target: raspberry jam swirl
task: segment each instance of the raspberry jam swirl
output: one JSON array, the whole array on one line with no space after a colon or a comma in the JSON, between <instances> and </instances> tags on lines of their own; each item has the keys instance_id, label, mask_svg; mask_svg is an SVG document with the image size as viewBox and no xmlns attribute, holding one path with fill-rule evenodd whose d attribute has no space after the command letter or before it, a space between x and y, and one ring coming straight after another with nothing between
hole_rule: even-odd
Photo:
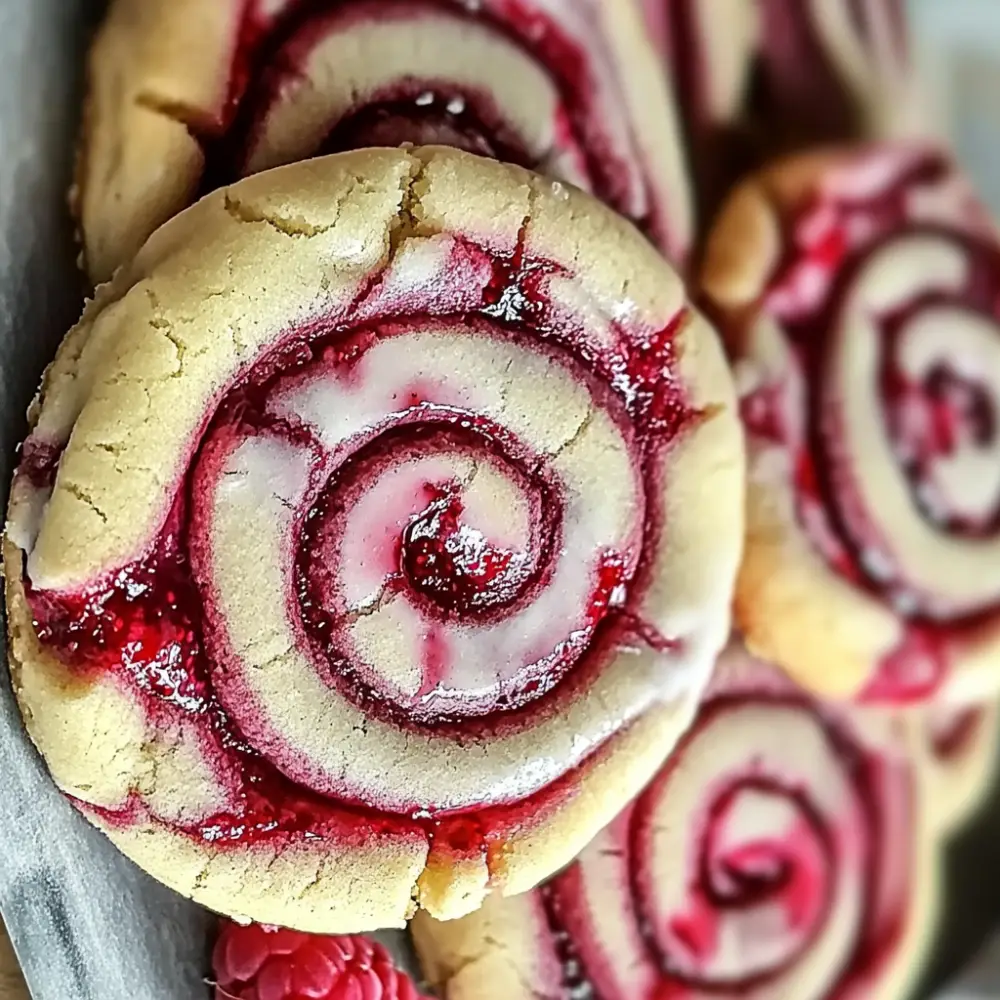
<instances>
[{"instance_id":1,"label":"raspberry jam swirl","mask_svg":"<svg viewBox=\"0 0 1000 1000\"><path fill-rule=\"evenodd\" d=\"M752 454L749 544L738 597L738 616L751 644L817 691L887 701L921 701L940 691L963 700L983 697L996 688L1000 630L1000 438L996 432L1000 391L1000 247L987 216L949 160L932 149L887 145L835 156L788 161L750 183L734 197L713 237L704 276L708 295L717 305L735 354ZM819 651L812 648L810 636L830 635Z\"/></svg>"},{"instance_id":2,"label":"raspberry jam swirl","mask_svg":"<svg viewBox=\"0 0 1000 1000\"><path fill-rule=\"evenodd\" d=\"M642 0L645 21L664 66L673 105L682 130L684 146L700 219L711 220L727 190L757 162L745 125L758 41L759 16L755 5L744 0Z\"/></svg>"},{"instance_id":3,"label":"raspberry jam swirl","mask_svg":"<svg viewBox=\"0 0 1000 1000\"><path fill-rule=\"evenodd\" d=\"M928 930L930 869L925 867L933 841L922 821L920 790L904 754L905 744L890 724L828 712L776 672L734 648L723 655L714 683L691 730L648 788L596 838L571 867L525 899L506 900L463 921L460 953L474 954L477 933L513 948L523 926L528 952L518 963L534 988L523 995L601 1000L794 997L798 1000L870 1000L907 995L902 981L916 973L915 950ZM414 933L434 983L445 983L445 996L466 995L452 978L449 926L421 919Z\"/></svg>"},{"instance_id":4,"label":"raspberry jam swirl","mask_svg":"<svg viewBox=\"0 0 1000 1000\"><path fill-rule=\"evenodd\" d=\"M722 353L709 328L686 307L679 281L632 227L588 198L514 168L443 149L346 153L247 180L203 201L154 239L124 281L125 297L92 311L67 341L52 371L15 488L12 535L27 556L24 586L33 632L14 653L23 662L55 659L66 674L95 688L93 713L121 712L122 737L98 791L89 764L56 777L119 842L150 826L188 840L198 855L261 858L290 850L343 864L325 877L353 892L352 864L380 871L382 899L399 923L415 896L441 914L474 906L487 887L528 886L567 861L653 771L684 727L725 631L741 531L739 429ZM275 914L260 900L243 900L250 917L312 929L339 918L357 930L366 912L315 912L307 894L301 908ZM497 197L477 217L453 196L474 183ZM603 262L609 244L622 256L616 267Z\"/></svg>"},{"instance_id":5,"label":"raspberry jam swirl","mask_svg":"<svg viewBox=\"0 0 1000 1000\"><path fill-rule=\"evenodd\" d=\"M678 259L686 238L679 164L661 160L673 152L674 136L661 137L666 119L653 52L630 5L607 0L220 0L207 12L200 0L150 0L138 14L134 0L117 0L97 41L90 72L91 102L81 162L78 197L90 270L101 280L161 222L184 206L198 190L209 190L253 172L330 152L406 143L447 145L528 167L583 188L624 214Z\"/></svg>"}]
</instances>

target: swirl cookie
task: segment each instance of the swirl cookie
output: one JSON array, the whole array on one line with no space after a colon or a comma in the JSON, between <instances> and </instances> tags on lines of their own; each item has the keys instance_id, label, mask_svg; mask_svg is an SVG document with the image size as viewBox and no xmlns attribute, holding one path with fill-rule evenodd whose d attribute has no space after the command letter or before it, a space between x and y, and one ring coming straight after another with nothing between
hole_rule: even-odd
<instances>
[{"instance_id":1,"label":"swirl cookie","mask_svg":"<svg viewBox=\"0 0 1000 1000\"><path fill-rule=\"evenodd\" d=\"M915 77L910 64L905 16L900 0L640 0L647 27L664 64L676 117L681 120L699 218L711 222L732 186L752 170L781 156L827 143L879 139L923 130Z\"/></svg>"},{"instance_id":2,"label":"swirl cookie","mask_svg":"<svg viewBox=\"0 0 1000 1000\"><path fill-rule=\"evenodd\" d=\"M344 153L262 173L211 195L160 229L71 331L46 377L13 487L5 559L15 689L29 730L58 784L126 854L165 883L226 914L334 934L400 924L418 904L445 918L474 908L488 889L522 892L566 863L651 777L689 722L727 628L742 534L743 447L730 376L714 333L687 304L679 280L632 226L591 198L512 166L442 148Z\"/></svg>"},{"instance_id":3,"label":"swirl cookie","mask_svg":"<svg viewBox=\"0 0 1000 1000\"><path fill-rule=\"evenodd\" d=\"M985 699L1000 682L1000 438L997 428L1000 375L1000 249L992 224L949 159L931 148L890 144L787 161L757 176L736 191L710 237L702 283L735 360L750 453L747 550L738 585L736 616L750 648L822 695L913 701L939 693L951 702Z\"/></svg>"},{"instance_id":4,"label":"swirl cookie","mask_svg":"<svg viewBox=\"0 0 1000 1000\"><path fill-rule=\"evenodd\" d=\"M423 0L347 0L333 4L302 3L295 0L114 0L90 58L88 99L74 200L83 238L85 261L92 280L103 281L135 252L152 230L203 192L265 168L348 149L405 143L450 145L531 168L588 190L641 226L675 260L681 261L690 235L690 215L680 149L659 65L633 4L607 0Z\"/></svg>"},{"instance_id":5,"label":"swirl cookie","mask_svg":"<svg viewBox=\"0 0 1000 1000\"><path fill-rule=\"evenodd\" d=\"M733 648L723 655L717 677L691 729L654 781L566 870L539 889L515 899L489 898L481 911L452 924L417 917L413 933L426 973L446 1000L599 997L603 1000L728 997L885 1000L906 996L920 963L915 958L930 937L938 883L937 845L927 824L920 787L905 757L902 733L871 719L837 715L816 703L773 670Z\"/></svg>"}]
</instances>

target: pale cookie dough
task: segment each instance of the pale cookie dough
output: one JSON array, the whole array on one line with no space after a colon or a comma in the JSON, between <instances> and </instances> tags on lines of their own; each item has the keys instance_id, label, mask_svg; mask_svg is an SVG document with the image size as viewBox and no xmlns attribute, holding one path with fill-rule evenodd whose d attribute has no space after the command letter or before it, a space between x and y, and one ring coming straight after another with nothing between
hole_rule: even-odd
<instances>
[{"instance_id":1,"label":"pale cookie dough","mask_svg":"<svg viewBox=\"0 0 1000 1000\"><path fill-rule=\"evenodd\" d=\"M715 335L686 301L680 281L633 227L592 198L520 169L440 147L343 153L259 174L209 196L161 228L87 310L47 372L13 487L4 549L14 687L28 728L59 785L123 851L160 880L224 914L313 931L350 932L401 924L419 906L445 919L475 909L488 890L522 893L568 862L653 775L688 724L729 627L729 609L743 532L743 449L731 378Z\"/></svg>"},{"instance_id":2,"label":"pale cookie dough","mask_svg":"<svg viewBox=\"0 0 1000 1000\"><path fill-rule=\"evenodd\" d=\"M757 1000L901 1000L909 996L929 951L939 896L940 854L922 785L906 755L905 733L894 718L834 711L815 702L776 671L733 646L724 655L696 721L665 766L644 792L585 849L576 863L534 892L512 899L491 896L480 911L455 922L440 922L419 914L412 929L424 972L443 1000L551 1000L596 996L608 1000L669 996L672 1000L753 997Z\"/></svg>"}]
</instances>

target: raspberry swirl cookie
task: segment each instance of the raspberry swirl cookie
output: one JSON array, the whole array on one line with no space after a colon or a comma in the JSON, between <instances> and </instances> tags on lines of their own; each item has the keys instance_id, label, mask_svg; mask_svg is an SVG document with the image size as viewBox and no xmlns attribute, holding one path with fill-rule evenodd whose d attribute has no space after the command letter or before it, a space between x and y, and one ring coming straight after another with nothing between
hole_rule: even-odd
<instances>
[{"instance_id":1,"label":"raspberry swirl cookie","mask_svg":"<svg viewBox=\"0 0 1000 1000\"><path fill-rule=\"evenodd\" d=\"M26 721L58 784L122 850L159 879L215 909L268 923L333 933L400 924L418 904L445 918L475 908L488 888L523 892L564 864L648 781L688 724L726 634L742 529L742 442L730 376L714 333L686 304L680 281L633 227L589 197L511 166L443 148L349 152L266 172L211 195L161 229L88 310L48 371L13 489L5 552L15 685Z\"/></svg>"},{"instance_id":2,"label":"raspberry swirl cookie","mask_svg":"<svg viewBox=\"0 0 1000 1000\"><path fill-rule=\"evenodd\" d=\"M754 153L746 131L748 104L755 63L759 17L755 4L749 0L641 0L647 26L663 62L676 117L682 125L691 181L698 204L698 219L711 220L726 192L753 161Z\"/></svg>"},{"instance_id":3,"label":"raspberry swirl cookie","mask_svg":"<svg viewBox=\"0 0 1000 1000\"><path fill-rule=\"evenodd\" d=\"M836 714L817 704L780 674L733 648L721 658L718 674L691 730L651 784L583 853L571 867L538 890L516 899L490 898L481 911L450 925L419 917L414 923L415 940L428 977L448 1000L484 997L625 1000L744 997L804 1000L872 1000L905 996L920 963L915 957L930 934L937 884L937 846L927 826L919 785L905 757L902 733L883 721Z\"/></svg>"},{"instance_id":4,"label":"raspberry swirl cookie","mask_svg":"<svg viewBox=\"0 0 1000 1000\"><path fill-rule=\"evenodd\" d=\"M735 615L751 649L786 669L805 687L833 697L862 695L879 701L923 700L938 692L953 702L987 698L1000 681L1000 437L997 430L1000 394L1000 249L991 222L948 157L931 148L889 144L786 161L754 177L734 194L709 240L702 283L734 356L750 448L747 551L738 586Z\"/></svg>"},{"instance_id":5,"label":"raspberry swirl cookie","mask_svg":"<svg viewBox=\"0 0 1000 1000\"><path fill-rule=\"evenodd\" d=\"M94 281L104 280L137 249L153 229L205 191L257 171L324 153L405 143L449 145L522 165L585 188L637 223L679 262L691 230L685 176L663 78L635 7L614 0L266 0L114 0L90 59L88 102L74 199L81 226L87 268Z\"/></svg>"}]
</instances>

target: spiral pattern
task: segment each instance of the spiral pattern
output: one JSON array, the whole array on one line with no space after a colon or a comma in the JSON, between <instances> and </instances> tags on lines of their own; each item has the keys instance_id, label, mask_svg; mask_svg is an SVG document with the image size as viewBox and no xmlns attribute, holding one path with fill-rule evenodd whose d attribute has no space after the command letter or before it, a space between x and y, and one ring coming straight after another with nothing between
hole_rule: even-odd
<instances>
[{"instance_id":1,"label":"spiral pattern","mask_svg":"<svg viewBox=\"0 0 1000 1000\"><path fill-rule=\"evenodd\" d=\"M861 152L788 161L740 189L713 235L703 280L738 358L744 420L753 452L748 552L739 589L737 614L752 648L776 661L812 689L836 696L862 695L879 700L921 700L946 688L950 699L983 698L996 688L1000 585L1000 445L995 426L1000 383L997 291L1000 287L1000 252L991 225L952 163L930 148L884 145ZM806 637L828 636L818 652Z\"/></svg>"},{"instance_id":2,"label":"spiral pattern","mask_svg":"<svg viewBox=\"0 0 1000 1000\"><path fill-rule=\"evenodd\" d=\"M400 922L415 897L442 916L474 907L488 887L523 890L567 861L655 770L687 722L725 630L740 539L741 438L725 365L713 333L685 306L680 284L636 230L583 195L479 157L438 149L341 154L250 179L202 202L163 230L67 340L49 376L12 498L10 565L27 566L10 593L22 706L57 779L141 865L220 909L305 929L349 930ZM307 866L310 893L262 899L218 873L236 856L253 876L279 884L281 861ZM85 684L87 704L67 732L58 677ZM194 882L163 862L181 850L199 864ZM460 199L466 190L493 193L476 209Z\"/></svg>"},{"instance_id":3,"label":"spiral pattern","mask_svg":"<svg viewBox=\"0 0 1000 1000\"><path fill-rule=\"evenodd\" d=\"M658 63L633 6L608 0L486 0L473 4L460 0L340 0L334 3L309 0L220 0L207 6L199 0L115 0L94 48L76 199L91 277L103 281L160 224L202 192L263 169L337 151L405 143L447 145L529 167L588 190L637 223L679 262L690 238L686 184Z\"/></svg>"},{"instance_id":4,"label":"spiral pattern","mask_svg":"<svg viewBox=\"0 0 1000 1000\"><path fill-rule=\"evenodd\" d=\"M928 931L933 874L929 859L933 841L924 822L919 787L905 756L902 734L879 721L835 717L770 669L735 648L723 656L716 681L691 730L650 786L587 848L572 867L525 900L501 901L487 915L467 918L457 930L421 918L415 937L433 982L446 984L445 997L480 996L450 963L457 937L466 956L479 932L513 950L535 939L518 961L532 988L510 996L593 997L616 1000L644 997L794 997L798 1000L904 996L907 979L915 974L914 952Z\"/></svg>"}]
</instances>

